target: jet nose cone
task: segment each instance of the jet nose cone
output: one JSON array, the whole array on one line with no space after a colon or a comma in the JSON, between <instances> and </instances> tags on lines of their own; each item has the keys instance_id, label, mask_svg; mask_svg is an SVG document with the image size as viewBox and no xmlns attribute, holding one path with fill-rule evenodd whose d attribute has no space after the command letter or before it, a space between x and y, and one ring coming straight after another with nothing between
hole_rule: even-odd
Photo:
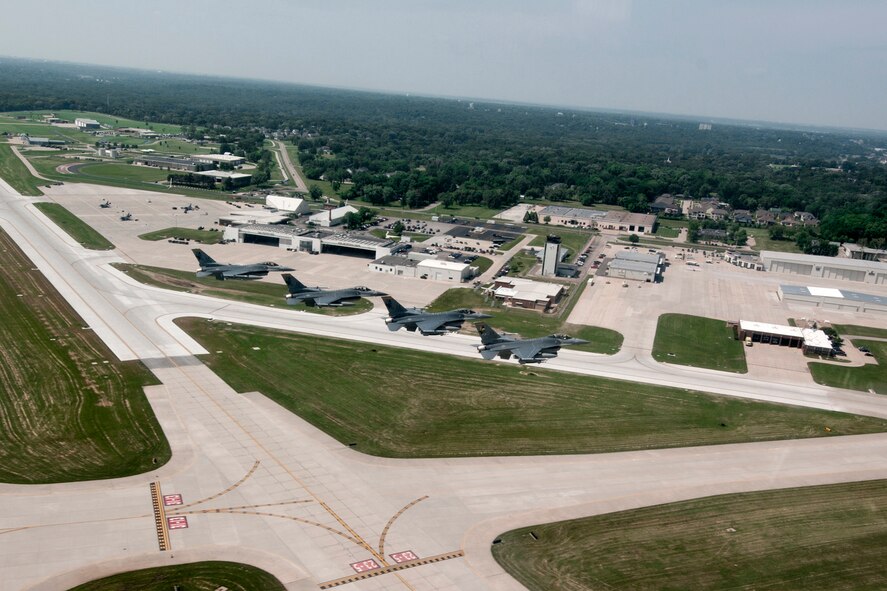
<instances>
[{"instance_id":1,"label":"jet nose cone","mask_svg":"<svg viewBox=\"0 0 887 591\"><path fill-rule=\"evenodd\" d=\"M470 316L471 319L477 319L492 318L492 315L484 313L473 312Z\"/></svg>"},{"instance_id":2,"label":"jet nose cone","mask_svg":"<svg viewBox=\"0 0 887 591\"><path fill-rule=\"evenodd\" d=\"M277 269L277 270L281 272L290 272L296 270L293 268L285 267L281 267Z\"/></svg>"},{"instance_id":3,"label":"jet nose cone","mask_svg":"<svg viewBox=\"0 0 887 591\"><path fill-rule=\"evenodd\" d=\"M583 339L575 338L570 338L566 343L566 344L573 345L577 345L586 344L590 342L588 341Z\"/></svg>"}]
</instances>

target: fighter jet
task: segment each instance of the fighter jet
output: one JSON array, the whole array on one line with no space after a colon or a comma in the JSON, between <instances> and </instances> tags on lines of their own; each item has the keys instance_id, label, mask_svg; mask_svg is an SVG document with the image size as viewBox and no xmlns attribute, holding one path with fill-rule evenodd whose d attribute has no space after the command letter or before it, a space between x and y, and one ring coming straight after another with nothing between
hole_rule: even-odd
<instances>
[{"instance_id":1,"label":"fighter jet","mask_svg":"<svg viewBox=\"0 0 887 591\"><path fill-rule=\"evenodd\" d=\"M541 363L545 360L556 357L559 349L565 345L577 345L586 343L589 341L556 334L543 337L527 339L521 339L499 334L485 323L479 322L474 325L480 334L482 342L478 349L484 359L490 360L498 356L504 359L509 359L513 354L520 364Z\"/></svg>"},{"instance_id":2,"label":"fighter jet","mask_svg":"<svg viewBox=\"0 0 887 591\"><path fill-rule=\"evenodd\" d=\"M289 289L286 299L288 304L293 305L303 302L310 307L336 307L350 305L355 301L363 297L384 296L388 294L364 287L360 287L332 290L316 287L310 287L306 286L293 276L289 274L283 274L283 278Z\"/></svg>"},{"instance_id":3,"label":"fighter jet","mask_svg":"<svg viewBox=\"0 0 887 591\"><path fill-rule=\"evenodd\" d=\"M479 313L469 309L458 309L441 312L427 312L421 308L406 308L389 295L382 298L390 315L385 321L390 331L396 331L404 327L410 332L418 331L423 335L440 335L459 330L465 320L476 320L492 317L487 314Z\"/></svg>"},{"instance_id":4,"label":"fighter jet","mask_svg":"<svg viewBox=\"0 0 887 591\"><path fill-rule=\"evenodd\" d=\"M100 208L109 208L111 207L111 203L106 199L99 203Z\"/></svg>"},{"instance_id":5,"label":"fighter jet","mask_svg":"<svg viewBox=\"0 0 887 591\"><path fill-rule=\"evenodd\" d=\"M293 271L293 269L270 262L243 265L218 263L212 258L200 249L191 249L200 264L200 270L196 273L197 277L207 277L212 276L219 280L232 279L241 279L246 280L259 279L266 276L270 272L278 272Z\"/></svg>"}]
</instances>

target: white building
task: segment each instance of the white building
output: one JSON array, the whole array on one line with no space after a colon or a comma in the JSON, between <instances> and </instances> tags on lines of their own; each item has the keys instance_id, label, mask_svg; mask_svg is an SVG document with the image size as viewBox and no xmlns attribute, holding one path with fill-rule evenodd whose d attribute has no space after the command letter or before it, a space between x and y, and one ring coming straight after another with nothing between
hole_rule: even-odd
<instances>
[{"instance_id":1,"label":"white building","mask_svg":"<svg viewBox=\"0 0 887 591\"><path fill-rule=\"evenodd\" d=\"M404 256L390 255L386 255L370 262L367 267L373 271L391 274L396 276L407 277L417 277L417 269L419 261Z\"/></svg>"},{"instance_id":2,"label":"white building","mask_svg":"<svg viewBox=\"0 0 887 591\"><path fill-rule=\"evenodd\" d=\"M357 209L350 205L346 205L335 209L327 210L314 214L309 217L309 221L322 227L329 227L338 225L344 222L345 216L349 213L358 213Z\"/></svg>"},{"instance_id":3,"label":"white building","mask_svg":"<svg viewBox=\"0 0 887 591\"><path fill-rule=\"evenodd\" d=\"M887 285L887 263L857 259L853 259L768 251L761 251L761 259L766 271L830 279Z\"/></svg>"},{"instance_id":4,"label":"white building","mask_svg":"<svg viewBox=\"0 0 887 591\"><path fill-rule=\"evenodd\" d=\"M232 166L238 166L245 163L246 159L242 157L229 154L196 154L191 157L195 162L200 162L214 165L225 164Z\"/></svg>"},{"instance_id":5,"label":"white building","mask_svg":"<svg viewBox=\"0 0 887 591\"><path fill-rule=\"evenodd\" d=\"M621 251L616 254L614 259L607 264L606 276L615 278L651 282L655 282L662 269L664 256L660 253L640 253L633 251Z\"/></svg>"},{"instance_id":6,"label":"white building","mask_svg":"<svg viewBox=\"0 0 887 591\"><path fill-rule=\"evenodd\" d=\"M435 259L427 259L418 262L416 266L416 271L419 276L432 280L456 282L460 283L466 281L472 277L476 269L465 263L454 262Z\"/></svg>"},{"instance_id":7,"label":"white building","mask_svg":"<svg viewBox=\"0 0 887 591\"><path fill-rule=\"evenodd\" d=\"M79 130L98 130L101 126L99 122L93 119L83 118L75 118L75 124Z\"/></svg>"},{"instance_id":8,"label":"white building","mask_svg":"<svg viewBox=\"0 0 887 591\"><path fill-rule=\"evenodd\" d=\"M542 256L542 264L541 275L553 277L557 275L557 268L562 259L561 244L561 240L559 236L551 235L547 237Z\"/></svg>"},{"instance_id":9,"label":"white building","mask_svg":"<svg viewBox=\"0 0 887 591\"><path fill-rule=\"evenodd\" d=\"M273 195L266 196L266 206L277 210L300 215L306 214L310 211L310 207L304 199Z\"/></svg>"}]
</instances>

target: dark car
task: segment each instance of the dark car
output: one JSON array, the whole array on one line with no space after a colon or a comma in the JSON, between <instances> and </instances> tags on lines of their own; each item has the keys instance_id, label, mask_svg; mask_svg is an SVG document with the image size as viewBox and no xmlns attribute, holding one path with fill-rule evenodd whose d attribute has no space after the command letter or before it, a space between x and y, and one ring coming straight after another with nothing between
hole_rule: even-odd
<instances>
[{"instance_id":1,"label":"dark car","mask_svg":"<svg viewBox=\"0 0 887 591\"><path fill-rule=\"evenodd\" d=\"M861 352L866 353L870 353L870 349L864 346L861 346L857 349Z\"/></svg>"},{"instance_id":2,"label":"dark car","mask_svg":"<svg viewBox=\"0 0 887 591\"><path fill-rule=\"evenodd\" d=\"M839 356L846 356L846 354L843 350L839 349L833 349L832 352L834 355Z\"/></svg>"}]
</instances>

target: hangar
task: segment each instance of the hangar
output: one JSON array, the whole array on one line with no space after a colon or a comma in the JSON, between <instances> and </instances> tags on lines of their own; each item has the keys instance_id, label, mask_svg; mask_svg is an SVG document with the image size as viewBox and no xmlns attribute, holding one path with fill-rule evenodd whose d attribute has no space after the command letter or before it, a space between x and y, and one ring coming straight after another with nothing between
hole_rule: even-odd
<instances>
[{"instance_id":1,"label":"hangar","mask_svg":"<svg viewBox=\"0 0 887 591\"><path fill-rule=\"evenodd\" d=\"M887 263L857 259L840 258L769 251L761 251L761 260L766 271L792 274L829 279L887 285Z\"/></svg>"},{"instance_id":2,"label":"hangar","mask_svg":"<svg viewBox=\"0 0 887 591\"><path fill-rule=\"evenodd\" d=\"M308 204L304 199L275 195L267 195L265 206L276 210L301 215L306 214L311 210Z\"/></svg>"},{"instance_id":3,"label":"hangar","mask_svg":"<svg viewBox=\"0 0 887 591\"><path fill-rule=\"evenodd\" d=\"M781 300L788 302L796 302L810 304L824 309L841 311L864 312L887 314L887 297L833 288L828 288L812 286L780 285L778 292Z\"/></svg>"},{"instance_id":4,"label":"hangar","mask_svg":"<svg viewBox=\"0 0 887 591\"><path fill-rule=\"evenodd\" d=\"M662 253L641 253L633 251L623 251L616 254L613 260L608 263L606 273L608 277L640 281L653 282L657 281L662 271L663 257Z\"/></svg>"},{"instance_id":5,"label":"hangar","mask_svg":"<svg viewBox=\"0 0 887 591\"><path fill-rule=\"evenodd\" d=\"M420 277L440 281L463 282L471 278L478 268L472 267L466 263L462 263L433 259L425 259L417 263L416 268Z\"/></svg>"},{"instance_id":6,"label":"hangar","mask_svg":"<svg viewBox=\"0 0 887 591\"><path fill-rule=\"evenodd\" d=\"M297 251L338 254L363 257L375 259L391 254L393 242L368 235L326 230L311 230L285 224L249 224L228 229L224 237L244 243L262 244Z\"/></svg>"},{"instance_id":7,"label":"hangar","mask_svg":"<svg viewBox=\"0 0 887 591\"><path fill-rule=\"evenodd\" d=\"M830 356L834 355L831 341L823 330L740 320L736 334L739 339L745 341L748 337L753 342L799 348L803 349L803 353Z\"/></svg>"}]
</instances>

